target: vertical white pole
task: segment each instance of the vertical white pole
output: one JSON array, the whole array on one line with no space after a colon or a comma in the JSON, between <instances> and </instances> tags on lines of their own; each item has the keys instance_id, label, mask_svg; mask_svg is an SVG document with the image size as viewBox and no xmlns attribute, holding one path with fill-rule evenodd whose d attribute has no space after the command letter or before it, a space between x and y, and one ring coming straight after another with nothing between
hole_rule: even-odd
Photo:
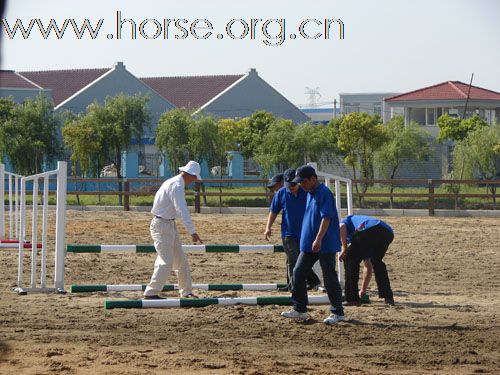
<instances>
[{"instance_id":1,"label":"vertical white pole","mask_svg":"<svg viewBox=\"0 0 500 375\"><path fill-rule=\"evenodd\" d=\"M21 177L18 176L14 176L15 186L14 185L15 201L15 229L16 237L20 242L23 238L22 237L18 237L19 233L18 229L19 217L20 199L19 194L20 190L19 189L19 184L21 181Z\"/></svg>"},{"instance_id":2,"label":"vertical white pole","mask_svg":"<svg viewBox=\"0 0 500 375\"><path fill-rule=\"evenodd\" d=\"M46 264L47 242L48 213L49 181L49 176L44 176L43 193L43 200L42 223L42 239L41 262L41 277L40 281L41 285L41 289L46 287Z\"/></svg>"},{"instance_id":3,"label":"vertical white pole","mask_svg":"<svg viewBox=\"0 0 500 375\"><path fill-rule=\"evenodd\" d=\"M352 180L349 180L347 184L347 215L352 215L353 213L353 199L352 184Z\"/></svg>"},{"instance_id":4,"label":"vertical white pole","mask_svg":"<svg viewBox=\"0 0 500 375\"><path fill-rule=\"evenodd\" d=\"M32 198L33 202L32 209L32 229L31 240L32 248L31 281L31 287L34 288L36 287L37 253L37 231L38 203L38 178L33 179L33 191Z\"/></svg>"},{"instance_id":5,"label":"vertical white pole","mask_svg":"<svg viewBox=\"0 0 500 375\"><path fill-rule=\"evenodd\" d=\"M18 267L18 287L21 288L23 287L23 268L24 248L23 246L25 242L21 240L24 238L25 224L25 195L26 187L25 189L26 182L21 178L21 194L20 209L19 232L18 236L19 240L19 252Z\"/></svg>"},{"instance_id":6,"label":"vertical white pole","mask_svg":"<svg viewBox=\"0 0 500 375\"><path fill-rule=\"evenodd\" d=\"M340 222L342 216L341 209L341 183L339 180L335 180L335 194L336 206L338 214L338 218Z\"/></svg>"},{"instance_id":7,"label":"vertical white pole","mask_svg":"<svg viewBox=\"0 0 500 375\"><path fill-rule=\"evenodd\" d=\"M13 239L13 203L12 198L13 196L12 191L13 187L12 178L13 177L10 173L8 177L9 198L9 239Z\"/></svg>"},{"instance_id":8,"label":"vertical white pole","mask_svg":"<svg viewBox=\"0 0 500 375\"><path fill-rule=\"evenodd\" d=\"M5 238L5 206L4 202L5 196L5 168L4 164L0 163L0 238Z\"/></svg>"},{"instance_id":9,"label":"vertical white pole","mask_svg":"<svg viewBox=\"0 0 500 375\"><path fill-rule=\"evenodd\" d=\"M57 171L57 187L56 210L56 220L55 263L55 288L64 291L64 268L65 248L64 244L65 238L65 223L66 201L67 175L67 163L59 160Z\"/></svg>"}]
</instances>

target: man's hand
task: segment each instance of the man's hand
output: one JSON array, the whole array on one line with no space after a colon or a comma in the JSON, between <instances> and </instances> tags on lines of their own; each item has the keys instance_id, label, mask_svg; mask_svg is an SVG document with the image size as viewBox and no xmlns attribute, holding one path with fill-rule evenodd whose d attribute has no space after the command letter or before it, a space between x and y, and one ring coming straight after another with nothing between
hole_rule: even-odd
<instances>
[{"instance_id":1,"label":"man's hand","mask_svg":"<svg viewBox=\"0 0 500 375\"><path fill-rule=\"evenodd\" d=\"M272 236L272 232L271 228L266 228L266 230L264 232L265 237L267 241L269 241L271 236Z\"/></svg>"},{"instance_id":2,"label":"man's hand","mask_svg":"<svg viewBox=\"0 0 500 375\"><path fill-rule=\"evenodd\" d=\"M344 260L347 254L348 248L348 247L343 245L342 248L341 252L339 256L339 260L342 261Z\"/></svg>"},{"instance_id":3,"label":"man's hand","mask_svg":"<svg viewBox=\"0 0 500 375\"><path fill-rule=\"evenodd\" d=\"M312 252L314 253L318 253L321 249L321 241L318 241L316 238L312 244Z\"/></svg>"},{"instance_id":4,"label":"man's hand","mask_svg":"<svg viewBox=\"0 0 500 375\"><path fill-rule=\"evenodd\" d=\"M191 235L192 239L192 240L194 243L198 242L202 244L203 242L202 240L197 233L195 233Z\"/></svg>"}]
</instances>

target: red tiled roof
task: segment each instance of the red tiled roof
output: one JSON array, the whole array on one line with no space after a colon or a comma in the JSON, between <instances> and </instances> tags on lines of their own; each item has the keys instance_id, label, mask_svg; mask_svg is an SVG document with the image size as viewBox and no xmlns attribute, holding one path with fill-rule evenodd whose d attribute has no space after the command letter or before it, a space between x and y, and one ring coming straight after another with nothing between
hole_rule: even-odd
<instances>
[{"instance_id":1,"label":"red tiled roof","mask_svg":"<svg viewBox=\"0 0 500 375\"><path fill-rule=\"evenodd\" d=\"M153 77L141 78L142 81L170 102L176 106L190 109L197 108L205 104L238 80L244 75L219 75L217 76L195 76L173 77Z\"/></svg>"},{"instance_id":2,"label":"red tiled roof","mask_svg":"<svg viewBox=\"0 0 500 375\"><path fill-rule=\"evenodd\" d=\"M469 85L459 81L449 81L398 95L385 99L388 102L408 101L429 100L466 100L469 89ZM500 93L475 86L471 86L469 95L469 99L474 100L500 100Z\"/></svg>"},{"instance_id":3,"label":"red tiled roof","mask_svg":"<svg viewBox=\"0 0 500 375\"><path fill-rule=\"evenodd\" d=\"M56 106L110 70L109 67L105 69L84 69L62 70L40 71L36 71L20 72L20 74L39 85L45 89L51 89L54 102Z\"/></svg>"},{"instance_id":4,"label":"red tiled roof","mask_svg":"<svg viewBox=\"0 0 500 375\"><path fill-rule=\"evenodd\" d=\"M38 89L40 88L33 84L23 77L13 71L7 70L0 70L0 88L11 88L34 89Z\"/></svg>"}]
</instances>

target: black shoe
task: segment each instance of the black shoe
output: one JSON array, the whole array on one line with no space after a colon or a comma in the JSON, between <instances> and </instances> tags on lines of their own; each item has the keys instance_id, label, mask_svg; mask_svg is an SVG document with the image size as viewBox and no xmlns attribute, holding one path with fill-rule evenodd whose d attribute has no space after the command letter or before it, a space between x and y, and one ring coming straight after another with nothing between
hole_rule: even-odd
<instances>
[{"instance_id":1,"label":"black shoe","mask_svg":"<svg viewBox=\"0 0 500 375\"><path fill-rule=\"evenodd\" d=\"M315 284L308 284L307 286L307 290L318 290L318 289L321 284L321 282L319 282Z\"/></svg>"},{"instance_id":2,"label":"black shoe","mask_svg":"<svg viewBox=\"0 0 500 375\"><path fill-rule=\"evenodd\" d=\"M200 298L199 297L192 293L188 293L188 294L182 296L181 298L196 299Z\"/></svg>"},{"instance_id":3,"label":"black shoe","mask_svg":"<svg viewBox=\"0 0 500 375\"><path fill-rule=\"evenodd\" d=\"M164 300L167 299L158 295L150 295L148 296L144 296L143 300Z\"/></svg>"},{"instance_id":4,"label":"black shoe","mask_svg":"<svg viewBox=\"0 0 500 375\"><path fill-rule=\"evenodd\" d=\"M278 291L282 292L286 292L290 291L289 287L287 286L283 287L281 287L277 289Z\"/></svg>"},{"instance_id":5,"label":"black shoe","mask_svg":"<svg viewBox=\"0 0 500 375\"><path fill-rule=\"evenodd\" d=\"M395 305L394 298L392 297L388 298L384 298L385 305L386 304L392 306L394 306Z\"/></svg>"},{"instance_id":6,"label":"black shoe","mask_svg":"<svg viewBox=\"0 0 500 375\"><path fill-rule=\"evenodd\" d=\"M354 306L358 307L361 306L361 301L357 300L355 301L345 301L343 304L343 306Z\"/></svg>"}]
</instances>

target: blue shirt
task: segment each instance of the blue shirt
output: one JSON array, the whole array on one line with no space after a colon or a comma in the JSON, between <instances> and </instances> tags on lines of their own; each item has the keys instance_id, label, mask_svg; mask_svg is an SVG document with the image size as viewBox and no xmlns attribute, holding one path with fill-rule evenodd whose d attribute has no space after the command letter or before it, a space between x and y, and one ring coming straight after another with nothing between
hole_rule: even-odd
<instances>
[{"instance_id":1,"label":"blue shirt","mask_svg":"<svg viewBox=\"0 0 500 375\"><path fill-rule=\"evenodd\" d=\"M354 232L359 232L364 231L375 226L380 225L384 227L393 233L393 229L386 223L381 220L374 218L370 216L362 215L351 215L340 221L345 224L347 229L347 240L350 244L352 241L352 236L356 233Z\"/></svg>"},{"instance_id":2,"label":"blue shirt","mask_svg":"<svg viewBox=\"0 0 500 375\"><path fill-rule=\"evenodd\" d=\"M302 188L299 188L296 196L290 192L287 188L283 187L274 195L271 205L270 211L277 214L282 211L281 233L283 238L286 237L292 237L298 239L300 238L301 232L302 222L306 206L307 194Z\"/></svg>"},{"instance_id":3,"label":"blue shirt","mask_svg":"<svg viewBox=\"0 0 500 375\"><path fill-rule=\"evenodd\" d=\"M320 253L339 252L341 247L338 217L334 197L331 191L324 184L320 184L317 188L311 191L307 195L307 202L302 227L302 234L300 240L300 251L310 253L312 252L312 245L319 231L320 225L323 218L330 218L330 223L321 244Z\"/></svg>"}]
</instances>

